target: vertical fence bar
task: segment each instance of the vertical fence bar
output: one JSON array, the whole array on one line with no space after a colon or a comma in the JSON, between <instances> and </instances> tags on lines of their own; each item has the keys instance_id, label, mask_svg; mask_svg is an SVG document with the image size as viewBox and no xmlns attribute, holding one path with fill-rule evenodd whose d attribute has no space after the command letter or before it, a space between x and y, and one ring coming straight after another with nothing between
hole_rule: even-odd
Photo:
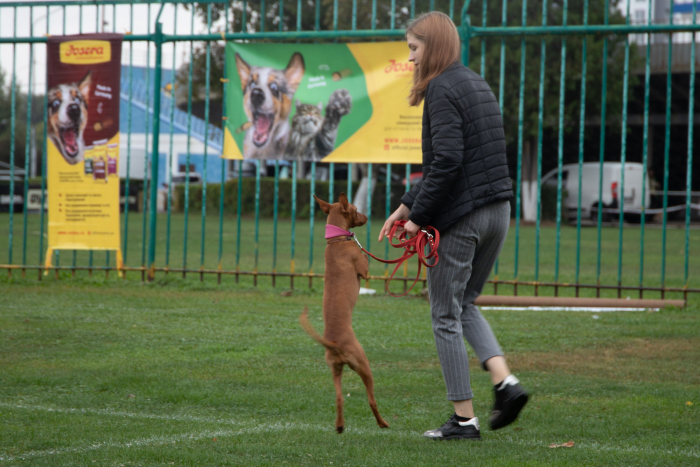
<instances>
[{"instance_id":1,"label":"vertical fence bar","mask_svg":"<svg viewBox=\"0 0 700 467\"><path fill-rule=\"evenodd\" d=\"M559 266L560 258L561 224L562 171L563 159L563 138L564 116L566 64L566 36L562 36L560 79L559 110L558 149L558 165L557 188L556 236L555 265L555 296L558 296ZM562 25L567 26L568 1L564 0L563 5L563 12Z\"/></svg>"},{"instance_id":2,"label":"vertical fence bar","mask_svg":"<svg viewBox=\"0 0 700 467\"><path fill-rule=\"evenodd\" d=\"M661 279L661 299L665 298L665 290L666 255L667 233L667 221L669 168L670 148L671 116L672 82L672 62L673 40L673 34L669 32L668 41L667 81L666 92L666 122L665 133L664 156L664 174L663 215L662 238ZM673 25L673 2L670 6L669 24Z\"/></svg>"},{"instance_id":3,"label":"vertical fence bar","mask_svg":"<svg viewBox=\"0 0 700 467\"><path fill-rule=\"evenodd\" d=\"M347 196L349 200L352 200L353 189L352 182L352 163L348 163L347 166Z\"/></svg>"},{"instance_id":4,"label":"vertical fence bar","mask_svg":"<svg viewBox=\"0 0 700 467\"><path fill-rule=\"evenodd\" d=\"M333 30L336 31L338 30L338 0L334 0L333 3Z\"/></svg>"},{"instance_id":5,"label":"vertical fence bar","mask_svg":"<svg viewBox=\"0 0 700 467\"><path fill-rule=\"evenodd\" d=\"M296 216L297 192L297 161L292 161L292 170L293 174L292 179L292 193L291 216L291 241L290 280L290 288L293 289L294 287L295 258L295 238Z\"/></svg>"},{"instance_id":6,"label":"vertical fence bar","mask_svg":"<svg viewBox=\"0 0 700 467\"><path fill-rule=\"evenodd\" d=\"M148 145L149 139L149 129L151 128L150 113L151 113L150 106L150 42L146 41L147 48L146 57L146 107L145 116L146 120L145 139L145 147L143 186L142 190L143 194L143 203L142 207L143 211L142 222L142 250L141 254L142 272L142 281L145 280L146 272L146 245L147 241L146 234L147 217L148 209L149 175L149 149ZM148 32L150 33L151 4L147 4L147 22ZM153 184L155 182L151 179L149 183Z\"/></svg>"},{"instance_id":7,"label":"vertical fence bar","mask_svg":"<svg viewBox=\"0 0 700 467\"><path fill-rule=\"evenodd\" d=\"M279 32L283 32L284 19L284 11L283 0L279 0L278 5L279 22L278 26L278 30ZM226 5L227 5L228 8L228 2Z\"/></svg>"},{"instance_id":8,"label":"vertical fence bar","mask_svg":"<svg viewBox=\"0 0 700 467\"><path fill-rule=\"evenodd\" d=\"M621 167L619 201L619 218L618 241L618 269L617 273L618 293L618 298L621 297L622 268L623 248L623 233L625 194L624 188L625 184L627 141L627 116L629 73L629 35L626 35L625 42L625 55L623 85L623 97L621 139ZM631 2L627 2L627 11L626 24L630 25L630 6Z\"/></svg>"},{"instance_id":9,"label":"vertical fence bar","mask_svg":"<svg viewBox=\"0 0 700 467\"><path fill-rule=\"evenodd\" d=\"M315 190L316 166L316 161L311 162L311 170L310 193L310 201L309 224L310 228L309 259L309 274L313 274L313 251L314 229L314 222L315 218L314 213L315 212L314 205L315 201L313 197ZM309 288L311 288L313 284L313 280L312 276L309 276Z\"/></svg>"},{"instance_id":10,"label":"vertical fence bar","mask_svg":"<svg viewBox=\"0 0 700 467\"><path fill-rule=\"evenodd\" d=\"M274 196L273 207L273 246L272 283L273 287L276 286L276 274L277 252L277 243L278 221L279 176L279 161L276 159L275 164Z\"/></svg>"},{"instance_id":11,"label":"vertical fence bar","mask_svg":"<svg viewBox=\"0 0 700 467\"><path fill-rule=\"evenodd\" d=\"M261 23L260 28L260 32L265 32L266 9L266 4L265 0L261 0L260 13Z\"/></svg>"},{"instance_id":12,"label":"vertical fence bar","mask_svg":"<svg viewBox=\"0 0 700 467\"><path fill-rule=\"evenodd\" d=\"M297 31L301 30L302 12L302 2L303 1L299 0L297 2L297 10L296 27Z\"/></svg>"},{"instance_id":13,"label":"vertical fence bar","mask_svg":"<svg viewBox=\"0 0 700 467\"><path fill-rule=\"evenodd\" d=\"M333 161L329 165L329 197L328 202L332 204L334 201L334 174L335 170Z\"/></svg>"},{"instance_id":14,"label":"vertical fence bar","mask_svg":"<svg viewBox=\"0 0 700 467\"><path fill-rule=\"evenodd\" d=\"M241 32L246 32L247 30L247 0L243 0L242 7L242 27Z\"/></svg>"},{"instance_id":15,"label":"vertical fence bar","mask_svg":"<svg viewBox=\"0 0 700 467\"><path fill-rule=\"evenodd\" d=\"M505 36L501 38L500 59L499 82L499 107L502 115L503 114L505 73ZM494 267L494 294L498 293L499 260L497 257ZM507 0L503 0L502 9L501 25L506 28L507 22Z\"/></svg>"},{"instance_id":16,"label":"vertical fence bar","mask_svg":"<svg viewBox=\"0 0 700 467\"><path fill-rule=\"evenodd\" d=\"M410 181L411 170L411 166L408 162L405 166L405 192L410 191L411 182ZM404 279L407 279L408 275L408 266L407 262L404 262L403 275ZM403 292L406 293L407 289L407 280L403 280Z\"/></svg>"},{"instance_id":17,"label":"vertical fence bar","mask_svg":"<svg viewBox=\"0 0 700 467\"><path fill-rule=\"evenodd\" d=\"M47 171L46 167L47 161L47 125L44 125L43 134L41 185L41 198L40 219L39 242L39 257L38 280L41 281L44 261L43 260L43 253L44 227L46 195L46 181ZM43 116L44 122L48 121L48 82L46 82L44 88ZM49 30L48 17L47 19L47 35Z\"/></svg>"},{"instance_id":18,"label":"vertical fence bar","mask_svg":"<svg viewBox=\"0 0 700 467\"><path fill-rule=\"evenodd\" d=\"M241 234L242 206L242 180L243 160L238 160L237 185L237 223L236 246L236 272L240 272L240 256ZM236 283L239 283L239 275L236 273Z\"/></svg>"},{"instance_id":19,"label":"vertical fence bar","mask_svg":"<svg viewBox=\"0 0 700 467\"><path fill-rule=\"evenodd\" d=\"M156 60L154 77L153 132L151 174L149 218L150 222L149 229L149 253L148 264L149 270L148 277L150 281L154 280L155 274L155 259L156 237L157 215L158 170L159 162L160 108L161 96L160 87L162 72L162 50L163 40L162 25L157 17L155 28L154 42L156 50L155 57Z\"/></svg>"},{"instance_id":20,"label":"vertical fence bar","mask_svg":"<svg viewBox=\"0 0 700 467\"><path fill-rule=\"evenodd\" d=\"M608 37L605 36L603 42L603 52L601 96L601 126L599 156L599 175L598 198L597 241L596 280L596 284L600 286L601 264L602 217L603 213L602 191L603 181L603 173L605 150L606 117L607 95L607 75L608 53ZM605 5L604 24L609 25L609 0L605 0ZM600 288L596 288L596 297L600 298Z\"/></svg>"},{"instance_id":21,"label":"vertical fence bar","mask_svg":"<svg viewBox=\"0 0 700 467\"><path fill-rule=\"evenodd\" d=\"M315 0L315 15L314 30L319 32L320 28L320 12L321 0Z\"/></svg>"},{"instance_id":22,"label":"vertical fence bar","mask_svg":"<svg viewBox=\"0 0 700 467\"><path fill-rule=\"evenodd\" d=\"M13 232L14 208L15 172L14 173L15 162L16 102L16 57L17 53L16 49L17 43L12 43L12 65L11 98L11 118L10 141L10 172L9 215L9 239L8 264L12 264L13 260ZM17 8L13 7L14 16L13 37L17 38ZM8 269L8 276L11 276L11 269Z\"/></svg>"},{"instance_id":23,"label":"vertical fence bar","mask_svg":"<svg viewBox=\"0 0 700 467\"><path fill-rule=\"evenodd\" d=\"M576 263L575 282L576 282L575 293L577 298L579 294L580 260L581 238L581 210L582 188L582 178L584 155L584 141L586 90L587 56L587 36L583 36L582 57L580 103L579 135L578 174L578 192L577 217ZM584 0L584 8L583 25L588 26L589 1Z\"/></svg>"},{"instance_id":24,"label":"vertical fence bar","mask_svg":"<svg viewBox=\"0 0 700 467\"><path fill-rule=\"evenodd\" d=\"M385 218L387 218L391 215L390 209L392 189L392 163L387 164L386 172L385 201ZM385 259L389 260L388 259L389 246L389 242L385 242ZM388 275L388 264L385 264L385 276Z\"/></svg>"},{"instance_id":25,"label":"vertical fence bar","mask_svg":"<svg viewBox=\"0 0 700 467\"><path fill-rule=\"evenodd\" d=\"M32 119L33 72L33 59L34 45L29 43L29 71L28 82L27 105L27 114L25 134L25 149L23 199L24 206L23 213L23 232L22 255L22 265L26 266L27 228L27 220L28 214L27 205L28 181L31 170L31 162L30 147L32 143L31 139ZM33 13L34 9L30 7L30 37L33 37ZM14 191L10 190L10 206L14 205ZM25 277L25 270L23 267L22 272L22 277ZM48 25L49 17L46 20ZM14 176L10 178L14 181Z\"/></svg>"},{"instance_id":26,"label":"vertical fence bar","mask_svg":"<svg viewBox=\"0 0 700 467\"><path fill-rule=\"evenodd\" d=\"M200 265L200 281L203 281L203 273L205 256L206 236L206 201L208 178L207 174L208 170L209 123L210 109L210 86L211 64L211 42L207 41L206 49L205 90L204 132L204 146L202 184L202 199L201 232ZM209 34L211 34L212 14L212 4L207 4L207 29Z\"/></svg>"},{"instance_id":27,"label":"vertical fence bar","mask_svg":"<svg viewBox=\"0 0 700 467\"><path fill-rule=\"evenodd\" d=\"M521 43L520 79L519 90L519 101L518 136L517 159L516 186L516 210L515 215L516 219L515 224L516 229L515 236L514 271L514 295L517 295L518 277L519 244L521 212L521 197L523 141L524 98L525 67L526 65L526 46L525 37L521 36ZM527 24L527 0L523 0L522 7L522 25L524 28Z\"/></svg>"},{"instance_id":28,"label":"vertical fence bar","mask_svg":"<svg viewBox=\"0 0 700 467\"><path fill-rule=\"evenodd\" d=\"M643 140L643 165L642 188L642 206L640 220L640 237L639 294L639 298L643 298L644 257L644 245L645 233L646 215L645 211L646 207L646 183L648 175L648 143L649 121L650 78L650 64L651 34L646 34L647 41L646 48L644 101L644 117ZM647 25L651 26L652 0L648 0ZM694 74L691 74L691 83L694 78Z\"/></svg>"},{"instance_id":29,"label":"vertical fence bar","mask_svg":"<svg viewBox=\"0 0 700 467\"><path fill-rule=\"evenodd\" d=\"M189 215L190 172L191 140L192 133L193 89L193 73L194 51L194 41L190 41L188 76L187 114L187 140L186 163L185 193L184 212L183 258L183 278L186 278L187 262ZM195 4L191 3L191 34L194 34Z\"/></svg>"},{"instance_id":30,"label":"vertical fence bar","mask_svg":"<svg viewBox=\"0 0 700 467\"><path fill-rule=\"evenodd\" d=\"M260 191L261 179L260 168L262 161L256 159L255 164L256 175L255 178L255 230L254 253L254 286L257 286L257 276L259 260L259 231L260 209Z\"/></svg>"},{"instance_id":31,"label":"vertical fence bar","mask_svg":"<svg viewBox=\"0 0 700 467\"><path fill-rule=\"evenodd\" d=\"M693 31L691 46L691 61L689 93L689 109L688 138L686 188L686 210L685 215L686 227L685 237L684 280L684 288L688 289L689 271L689 260L691 205L692 172L693 156L694 113L695 83L696 34ZM694 27L697 23L697 3L693 1L692 22ZM684 299L687 300L687 290L684 294Z\"/></svg>"},{"instance_id":32,"label":"vertical fence bar","mask_svg":"<svg viewBox=\"0 0 700 467\"><path fill-rule=\"evenodd\" d=\"M124 193L125 191L124 222L124 237L122 250L123 260L125 267L127 263L128 245L129 221L129 217L130 177L131 148L132 120L133 94L133 50L134 42L129 42L129 76L128 95L129 93L127 116L127 146L126 169L126 175ZM133 3L130 6L130 32L133 32ZM121 277L126 278L126 270ZM65 27L65 9L64 11L64 29Z\"/></svg>"},{"instance_id":33,"label":"vertical fence bar","mask_svg":"<svg viewBox=\"0 0 700 467\"><path fill-rule=\"evenodd\" d=\"M219 236L218 259L218 264L217 268L220 272L223 267L222 263L223 259L223 230L225 189L226 181L228 161L222 155L221 160L221 168L219 214ZM222 87L222 127L224 130L227 119L226 105L227 99L227 85L228 79L221 77ZM229 33L229 3L225 3L224 18L224 32ZM226 42L224 39L223 63L224 77L226 68ZM221 282L222 276L219 272L217 280L219 285ZM281 10L281 0L280 1L280 12ZM282 23L281 18L279 23Z\"/></svg>"},{"instance_id":34,"label":"vertical fence bar","mask_svg":"<svg viewBox=\"0 0 700 467\"><path fill-rule=\"evenodd\" d=\"M481 54L480 73L483 79L485 77L486 55L486 37L482 36L480 40L481 44ZM487 0L483 0L482 7L482 27L486 29L487 23Z\"/></svg>"},{"instance_id":35,"label":"vertical fence bar","mask_svg":"<svg viewBox=\"0 0 700 467\"><path fill-rule=\"evenodd\" d=\"M173 157L174 121L174 115L176 104L175 100L176 72L176 42L173 42L172 54L173 53L172 61L170 89L171 96L170 101L169 143L169 152L166 176L167 184L167 209L166 232L165 265L166 274L168 274L169 266L171 228L172 192L172 175ZM174 16L174 34L177 34L177 4L173 6L175 9Z\"/></svg>"},{"instance_id":36,"label":"vertical fence bar","mask_svg":"<svg viewBox=\"0 0 700 467\"><path fill-rule=\"evenodd\" d=\"M356 30L357 18L357 0L353 0L352 7L352 30Z\"/></svg>"},{"instance_id":37,"label":"vertical fence bar","mask_svg":"<svg viewBox=\"0 0 700 467\"><path fill-rule=\"evenodd\" d=\"M544 86L545 72L546 50L546 43L544 37L541 40L541 56L539 81L538 114L538 132L537 155L537 213L536 226L535 249L535 296L539 295L539 273L541 229L541 218L542 214L541 203L542 148L543 144L543 124L544 102ZM547 0L544 0L542 6L542 26L546 28L547 22Z\"/></svg>"},{"instance_id":38,"label":"vertical fence bar","mask_svg":"<svg viewBox=\"0 0 700 467\"><path fill-rule=\"evenodd\" d=\"M371 220L372 198L372 188L373 164L369 162L367 173L367 212L366 214L368 219L367 222L366 234L367 250L370 251L371 245L370 246L371 236Z\"/></svg>"}]
</instances>

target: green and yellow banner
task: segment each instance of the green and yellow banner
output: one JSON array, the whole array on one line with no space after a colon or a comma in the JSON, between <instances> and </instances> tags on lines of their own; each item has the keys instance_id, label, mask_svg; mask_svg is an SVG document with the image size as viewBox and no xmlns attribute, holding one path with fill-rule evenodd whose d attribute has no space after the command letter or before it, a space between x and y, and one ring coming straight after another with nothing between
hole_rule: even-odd
<instances>
[{"instance_id":1,"label":"green and yellow banner","mask_svg":"<svg viewBox=\"0 0 700 467\"><path fill-rule=\"evenodd\" d=\"M407 100L414 66L408 60L409 51L405 42L380 42L351 44L250 44L228 43L226 49L227 92L224 157L231 159L284 159L304 161L385 163L420 163L422 159L421 146L422 106L410 107Z\"/></svg>"},{"instance_id":2,"label":"green and yellow banner","mask_svg":"<svg viewBox=\"0 0 700 467\"><path fill-rule=\"evenodd\" d=\"M45 265L50 266L53 251L57 249L86 250L117 250L117 268L121 268L118 165L119 161L120 65L122 37L116 34L91 34L76 36L52 36L48 39L47 50L48 91L47 152L49 235L49 245Z\"/></svg>"}]
</instances>

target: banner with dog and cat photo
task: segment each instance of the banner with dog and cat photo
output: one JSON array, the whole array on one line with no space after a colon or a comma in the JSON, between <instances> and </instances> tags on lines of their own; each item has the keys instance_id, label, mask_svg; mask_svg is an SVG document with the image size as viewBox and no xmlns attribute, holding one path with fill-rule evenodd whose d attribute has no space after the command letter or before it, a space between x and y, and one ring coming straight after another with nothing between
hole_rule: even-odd
<instances>
[{"instance_id":1,"label":"banner with dog and cat photo","mask_svg":"<svg viewBox=\"0 0 700 467\"><path fill-rule=\"evenodd\" d=\"M47 84L48 88L47 153L49 235L46 265L50 267L53 251L59 249L82 250L117 250L117 269L123 267L120 245L119 193L119 127L121 54L122 36L117 34L87 34L74 36L50 36L47 43Z\"/></svg>"},{"instance_id":2,"label":"banner with dog and cat photo","mask_svg":"<svg viewBox=\"0 0 700 467\"><path fill-rule=\"evenodd\" d=\"M408 61L409 50L405 42L387 42L339 44L244 44L230 42L226 48L226 75L227 81L224 159L283 159L305 161L382 163L418 163L422 162L421 141L422 106L410 107L407 100L413 73L413 64Z\"/></svg>"}]
</instances>

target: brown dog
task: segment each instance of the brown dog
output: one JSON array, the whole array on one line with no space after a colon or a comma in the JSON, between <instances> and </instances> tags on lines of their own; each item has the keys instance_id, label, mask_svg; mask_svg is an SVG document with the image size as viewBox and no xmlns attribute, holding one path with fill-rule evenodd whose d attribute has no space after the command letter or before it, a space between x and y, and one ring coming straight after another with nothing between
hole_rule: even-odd
<instances>
[{"instance_id":1,"label":"brown dog","mask_svg":"<svg viewBox=\"0 0 700 467\"><path fill-rule=\"evenodd\" d=\"M374 382L368 360L352 329L352 312L359 293L360 279L367 279L369 272L368 260L349 236L337 236L327 240L325 255L325 279L323 301L324 336L320 336L309 322L307 309L300 315L300 323L307 333L326 347L325 359L332 372L336 395L336 404L337 410L336 429L339 434L344 430L343 399L341 382L343 368L345 363L360 376L367 390L368 400L379 427L386 428L390 425L382 418L378 411L373 389ZM338 203L330 204L314 196L324 213L328 213L327 226L335 226L344 230L363 225L367 222L367 217L357 211L356 207L349 203L345 194L341 193Z\"/></svg>"}]
</instances>

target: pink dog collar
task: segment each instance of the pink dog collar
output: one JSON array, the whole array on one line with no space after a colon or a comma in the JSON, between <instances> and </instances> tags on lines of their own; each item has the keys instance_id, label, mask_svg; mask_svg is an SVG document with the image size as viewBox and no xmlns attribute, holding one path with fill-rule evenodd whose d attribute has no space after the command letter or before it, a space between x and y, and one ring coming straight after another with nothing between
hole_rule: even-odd
<instances>
[{"instance_id":1,"label":"pink dog collar","mask_svg":"<svg viewBox=\"0 0 700 467\"><path fill-rule=\"evenodd\" d=\"M334 225L326 224L326 228L325 239L341 236L354 236L353 232L348 231Z\"/></svg>"}]
</instances>

